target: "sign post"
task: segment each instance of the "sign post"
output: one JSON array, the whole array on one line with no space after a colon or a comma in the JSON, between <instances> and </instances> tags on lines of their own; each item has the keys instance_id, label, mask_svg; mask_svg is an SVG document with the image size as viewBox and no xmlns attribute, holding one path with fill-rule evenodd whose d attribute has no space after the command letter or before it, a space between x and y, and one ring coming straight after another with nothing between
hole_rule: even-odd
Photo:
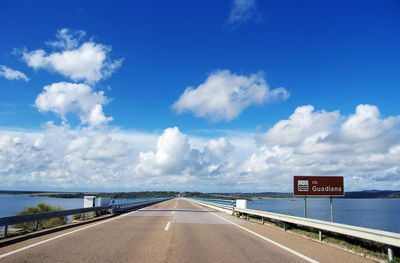
<instances>
[{"instance_id":1,"label":"sign post","mask_svg":"<svg viewBox=\"0 0 400 263\"><path fill-rule=\"evenodd\" d=\"M330 198L331 222L333 222L333 207L332 196L344 196L344 189L343 176L294 176L294 187L293 196L304 196L304 217L307 218L306 203L306 196L324 197L329 196Z\"/></svg>"}]
</instances>

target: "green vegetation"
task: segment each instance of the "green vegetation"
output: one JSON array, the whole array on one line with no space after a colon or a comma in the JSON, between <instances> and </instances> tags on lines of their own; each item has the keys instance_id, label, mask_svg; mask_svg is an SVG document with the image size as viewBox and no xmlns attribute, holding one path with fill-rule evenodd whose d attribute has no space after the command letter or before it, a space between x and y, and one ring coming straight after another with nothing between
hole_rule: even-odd
<instances>
[{"instance_id":1,"label":"green vegetation","mask_svg":"<svg viewBox=\"0 0 400 263\"><path fill-rule=\"evenodd\" d=\"M206 193L196 192L182 192L181 195L182 197L193 198L197 198L214 199L228 199L228 197L215 195L215 194Z\"/></svg>"},{"instance_id":2,"label":"green vegetation","mask_svg":"<svg viewBox=\"0 0 400 263\"><path fill-rule=\"evenodd\" d=\"M72 217L73 220L80 220L82 218L82 214L74 214Z\"/></svg>"},{"instance_id":3,"label":"green vegetation","mask_svg":"<svg viewBox=\"0 0 400 263\"><path fill-rule=\"evenodd\" d=\"M400 191L386 191L372 190L368 190L366 191L346 192L345 194L345 198L400 198Z\"/></svg>"},{"instance_id":4,"label":"green vegetation","mask_svg":"<svg viewBox=\"0 0 400 263\"><path fill-rule=\"evenodd\" d=\"M23 211L17 213L16 215L20 215L45 212L58 211L62 210L64 209L60 206L52 206L41 202L35 207L31 207L25 206L23 210ZM39 223L39 229L47 228L56 226L61 225L66 223L66 217L54 217L56 218L52 218L41 220ZM34 231L35 229L35 223L33 222L26 222L15 225L16 228L20 228L26 231Z\"/></svg>"},{"instance_id":5,"label":"green vegetation","mask_svg":"<svg viewBox=\"0 0 400 263\"><path fill-rule=\"evenodd\" d=\"M114 198L152 198L171 197L177 197L179 193L180 192L168 191L146 191L144 192L126 192L106 193L101 193L97 196L101 196Z\"/></svg>"},{"instance_id":6,"label":"green vegetation","mask_svg":"<svg viewBox=\"0 0 400 263\"><path fill-rule=\"evenodd\" d=\"M123 198L151 198L170 197L174 197L178 196L179 192L169 191L146 191L144 192L114 192L110 193L98 192L88 192L66 193L41 193L31 194L31 196L42 196L58 198L82 198L85 196L91 196L91 195L99 197Z\"/></svg>"},{"instance_id":7,"label":"green vegetation","mask_svg":"<svg viewBox=\"0 0 400 263\"><path fill-rule=\"evenodd\" d=\"M182 197L197 198L218 199L225 199L229 200L242 199L252 200L256 199L273 198L292 198L292 194L290 193L265 192L259 193L211 193L189 192L184 192L180 194Z\"/></svg>"}]
</instances>

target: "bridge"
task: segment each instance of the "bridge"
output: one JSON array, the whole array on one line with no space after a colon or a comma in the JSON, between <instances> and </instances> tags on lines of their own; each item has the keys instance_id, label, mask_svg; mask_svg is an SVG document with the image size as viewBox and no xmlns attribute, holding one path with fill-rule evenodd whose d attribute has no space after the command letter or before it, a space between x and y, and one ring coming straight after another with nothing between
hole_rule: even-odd
<instances>
[{"instance_id":1,"label":"bridge","mask_svg":"<svg viewBox=\"0 0 400 263\"><path fill-rule=\"evenodd\" d=\"M241 219L215 209L211 206L207 207L193 200L175 198L127 213L116 216L110 216L96 219L73 226L68 225L35 232L27 235L0 240L0 262L156 262L375 262L361 256L309 239L286 232L279 228L269 225L264 225Z\"/></svg>"}]
</instances>

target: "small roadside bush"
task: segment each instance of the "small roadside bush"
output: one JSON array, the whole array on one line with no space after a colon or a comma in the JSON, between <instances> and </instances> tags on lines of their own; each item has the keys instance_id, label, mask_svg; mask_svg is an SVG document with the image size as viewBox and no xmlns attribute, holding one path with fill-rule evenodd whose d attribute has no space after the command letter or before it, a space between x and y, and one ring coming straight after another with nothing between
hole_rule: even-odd
<instances>
[{"instance_id":1,"label":"small roadside bush","mask_svg":"<svg viewBox=\"0 0 400 263\"><path fill-rule=\"evenodd\" d=\"M25 206L23 210L22 211L17 213L16 215L20 215L36 213L48 212L64 210L61 206L52 206L48 204L42 202L37 205L38 206L33 206L31 207ZM39 222L39 229L47 228L65 224L67 220L66 217L54 217L56 218L52 218L41 220ZM23 229L27 231L34 231L35 229L35 222L23 222L25 223L16 224L15 227Z\"/></svg>"},{"instance_id":2,"label":"small roadside bush","mask_svg":"<svg viewBox=\"0 0 400 263\"><path fill-rule=\"evenodd\" d=\"M80 220L82 218L82 214L74 214L72 217L73 220Z\"/></svg>"}]
</instances>

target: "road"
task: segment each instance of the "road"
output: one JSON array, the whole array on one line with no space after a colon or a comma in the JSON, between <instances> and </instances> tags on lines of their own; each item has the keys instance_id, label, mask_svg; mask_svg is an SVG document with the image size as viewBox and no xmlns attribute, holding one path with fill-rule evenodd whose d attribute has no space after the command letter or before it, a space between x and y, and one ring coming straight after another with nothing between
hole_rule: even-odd
<instances>
[{"instance_id":1,"label":"road","mask_svg":"<svg viewBox=\"0 0 400 263\"><path fill-rule=\"evenodd\" d=\"M36 237L12 244L0 242L0 262L149 262L372 262L362 257L310 240L288 233L274 227L249 222L199 205L187 200L179 199L174 199L139 210L82 226L75 227Z\"/></svg>"}]
</instances>

